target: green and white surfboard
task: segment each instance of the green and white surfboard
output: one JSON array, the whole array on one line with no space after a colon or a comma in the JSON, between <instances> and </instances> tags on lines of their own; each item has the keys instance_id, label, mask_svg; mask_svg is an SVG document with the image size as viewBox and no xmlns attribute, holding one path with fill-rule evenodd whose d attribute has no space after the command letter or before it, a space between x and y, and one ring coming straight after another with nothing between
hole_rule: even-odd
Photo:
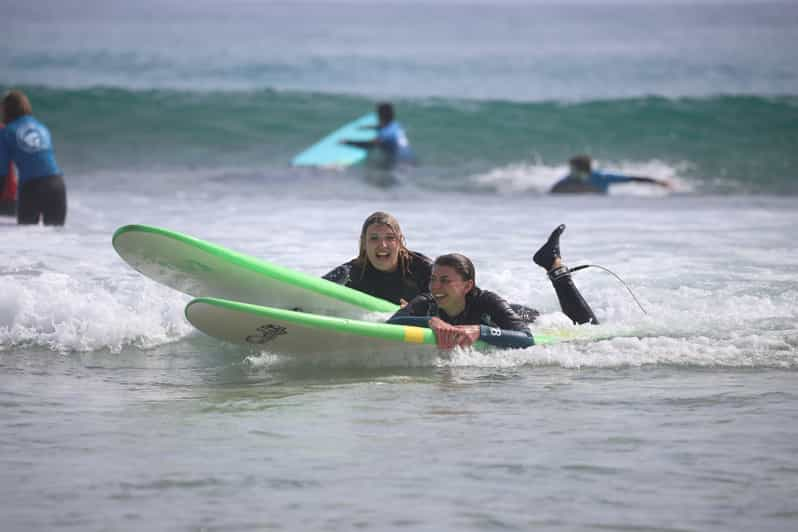
<instances>
[{"instance_id":1,"label":"green and white surfboard","mask_svg":"<svg viewBox=\"0 0 798 532\"><path fill-rule=\"evenodd\" d=\"M146 225L128 225L118 229L113 236L113 245L118 254L135 269L151 279L192 296L206 296L284 309L297 309L313 313L352 317L361 316L367 312L393 312L399 307L392 303L326 280L231 250L175 231Z\"/></svg>"},{"instance_id":2,"label":"green and white surfboard","mask_svg":"<svg viewBox=\"0 0 798 532\"><path fill-rule=\"evenodd\" d=\"M435 334L428 328L356 320L274 308L214 298L203 297L192 300L185 309L185 314L189 322L199 330L213 337L233 343L249 345L265 351L294 356L303 356L322 353L329 355L340 353L370 353L400 347L406 350L432 352L436 350ZM535 344L550 344L562 340L555 336L535 335ZM473 347L480 350L491 349L489 345L478 341Z\"/></svg>"}]
</instances>

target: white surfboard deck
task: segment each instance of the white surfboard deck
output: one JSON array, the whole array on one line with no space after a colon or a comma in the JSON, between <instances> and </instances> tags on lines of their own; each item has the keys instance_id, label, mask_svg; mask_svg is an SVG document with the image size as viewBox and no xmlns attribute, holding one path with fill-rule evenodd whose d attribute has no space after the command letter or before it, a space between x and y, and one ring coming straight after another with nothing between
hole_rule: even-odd
<instances>
[{"instance_id":1,"label":"white surfboard deck","mask_svg":"<svg viewBox=\"0 0 798 532\"><path fill-rule=\"evenodd\" d=\"M331 358L384 353L423 356L433 360L437 355L434 334L428 329L417 327L347 319L246 304L238 302L211 298L197 298L188 303L185 311L186 317L193 326L212 337L232 343L247 345L261 351L301 358L319 356Z\"/></svg>"},{"instance_id":2,"label":"white surfboard deck","mask_svg":"<svg viewBox=\"0 0 798 532\"><path fill-rule=\"evenodd\" d=\"M145 225L128 225L117 230L113 239L113 245L119 255L135 269L153 280L195 297L205 296L286 309L296 309L314 313L339 316L360 317L369 312L392 313L399 307L392 303L329 281L243 254L175 231Z\"/></svg>"}]
</instances>

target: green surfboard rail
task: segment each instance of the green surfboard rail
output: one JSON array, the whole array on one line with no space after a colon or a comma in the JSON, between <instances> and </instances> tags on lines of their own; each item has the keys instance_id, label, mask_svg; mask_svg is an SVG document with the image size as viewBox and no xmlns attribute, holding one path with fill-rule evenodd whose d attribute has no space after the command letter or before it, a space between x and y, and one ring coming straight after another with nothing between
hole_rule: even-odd
<instances>
[{"instance_id":1,"label":"green surfboard rail","mask_svg":"<svg viewBox=\"0 0 798 532\"><path fill-rule=\"evenodd\" d=\"M258 259L176 231L142 224L131 224L118 228L113 235L112 242L115 248L119 252L115 242L121 235L131 232L148 232L172 239L193 247L242 268L271 278L281 282L303 288L327 297L348 303L368 311L381 312L394 312L400 307L393 303L335 283L330 281Z\"/></svg>"},{"instance_id":2,"label":"green surfboard rail","mask_svg":"<svg viewBox=\"0 0 798 532\"><path fill-rule=\"evenodd\" d=\"M375 322L369 322L351 319L328 316L262 306L210 297L199 297L189 302L185 309L187 320L190 307L195 304L204 304L244 313L265 318L277 319L305 326L336 331L399 342L436 345L436 338L434 333L431 329L413 326ZM550 335L534 335L535 345L553 344L565 340L559 337ZM472 344L475 349L482 350L490 349L494 347L480 340Z\"/></svg>"},{"instance_id":3,"label":"green surfboard rail","mask_svg":"<svg viewBox=\"0 0 798 532\"><path fill-rule=\"evenodd\" d=\"M339 331L364 336L400 342L408 342L407 336L417 339L411 343L436 344L436 339L432 330L420 327L391 324L380 322L370 322L301 312L297 311L267 307L240 302L208 297L199 297L189 302L185 309L187 318L191 306L195 304L204 304L262 317L282 320L300 325L323 329Z\"/></svg>"}]
</instances>

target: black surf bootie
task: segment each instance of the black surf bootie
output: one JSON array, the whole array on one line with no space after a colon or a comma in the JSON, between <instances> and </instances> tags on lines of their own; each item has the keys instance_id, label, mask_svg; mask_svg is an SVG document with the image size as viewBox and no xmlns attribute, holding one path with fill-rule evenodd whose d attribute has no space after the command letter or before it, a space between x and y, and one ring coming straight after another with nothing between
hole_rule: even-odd
<instances>
[{"instance_id":1,"label":"black surf bootie","mask_svg":"<svg viewBox=\"0 0 798 532\"><path fill-rule=\"evenodd\" d=\"M566 228L565 224L561 224L553 231L546 242L533 256L533 261L548 272L551 270L555 259L561 257L560 253L559 242L560 236Z\"/></svg>"}]
</instances>

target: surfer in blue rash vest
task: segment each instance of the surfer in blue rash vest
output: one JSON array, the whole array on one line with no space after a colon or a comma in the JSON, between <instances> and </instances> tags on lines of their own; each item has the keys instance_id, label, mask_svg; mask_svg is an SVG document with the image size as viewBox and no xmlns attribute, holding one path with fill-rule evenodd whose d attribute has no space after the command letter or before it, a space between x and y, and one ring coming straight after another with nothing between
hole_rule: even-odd
<instances>
[{"instance_id":1,"label":"surfer in blue rash vest","mask_svg":"<svg viewBox=\"0 0 798 532\"><path fill-rule=\"evenodd\" d=\"M325 279L398 304L403 305L420 294L428 290L433 261L424 255L408 249L400 225L395 217L385 212L378 211L367 217L362 226L359 242L359 252L357 257L337 267L323 276ZM511 304L513 309L524 322L533 322L539 314L537 310L518 304Z\"/></svg>"},{"instance_id":2,"label":"surfer in blue rash vest","mask_svg":"<svg viewBox=\"0 0 798 532\"><path fill-rule=\"evenodd\" d=\"M18 90L12 90L6 94L2 101L3 121L7 126L0 130L0 189L5 182L6 172L10 162L16 163L19 178L17 209L17 224L38 224L41 217L45 225L64 225L67 208L65 187L61 171L55 160L50 133L46 126L33 117L31 104L25 94Z\"/></svg>"},{"instance_id":3,"label":"surfer in blue rash vest","mask_svg":"<svg viewBox=\"0 0 798 532\"><path fill-rule=\"evenodd\" d=\"M620 183L647 183L657 185L668 189L672 188L670 183L652 178L614 174L598 171L592 169L592 159L586 155L576 155L569 160L569 174L553 185L549 192L553 194L578 193L607 194L609 190L610 185Z\"/></svg>"},{"instance_id":4,"label":"surfer in blue rash vest","mask_svg":"<svg viewBox=\"0 0 798 532\"><path fill-rule=\"evenodd\" d=\"M366 141L346 140L341 140L340 143L368 150L379 148L384 155L385 167L391 167L398 163L416 163L416 157L403 128L399 122L395 120L393 105L386 102L377 104L376 110L378 118L377 135L375 139Z\"/></svg>"},{"instance_id":5,"label":"surfer in blue rash vest","mask_svg":"<svg viewBox=\"0 0 798 532\"><path fill-rule=\"evenodd\" d=\"M521 348L534 345L534 339L526 323L503 298L492 292L478 288L475 282L475 270L472 262L465 256L455 253L441 256L435 260L430 280L429 293L419 295L392 316L387 323L407 325L427 326L435 332L438 348L445 349L469 346L478 340L503 348ZM559 248L559 238L566 226L560 225L552 233L547 241L533 257L535 263L546 269L555 289L563 311L576 323L599 323L592 310L574 285L568 268L562 264Z\"/></svg>"}]
</instances>

